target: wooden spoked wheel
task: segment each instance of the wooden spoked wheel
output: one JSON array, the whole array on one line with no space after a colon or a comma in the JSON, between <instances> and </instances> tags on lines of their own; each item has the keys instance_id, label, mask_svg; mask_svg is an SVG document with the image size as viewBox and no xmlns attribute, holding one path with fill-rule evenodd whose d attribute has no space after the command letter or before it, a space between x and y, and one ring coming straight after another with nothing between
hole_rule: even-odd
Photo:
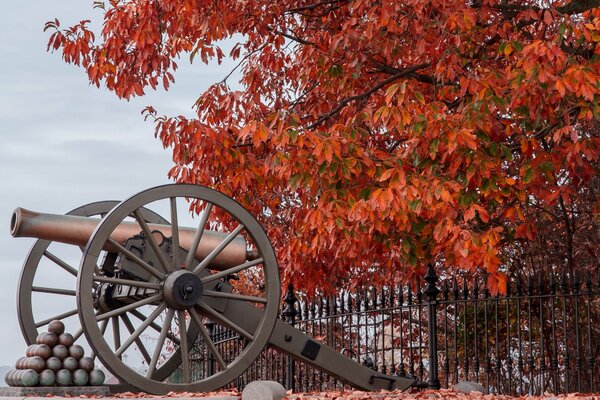
<instances>
[{"instance_id":1,"label":"wooden spoked wheel","mask_svg":"<svg viewBox=\"0 0 600 400\"><path fill-rule=\"evenodd\" d=\"M105 366L119 379L147 392L161 394L171 391L212 391L228 384L247 369L267 344L277 317L280 292L279 272L274 252L268 238L259 223L239 204L223 194L208 188L195 185L173 184L146 190L122 202L104 217L87 244L81 263L78 281L77 302L83 329L89 343ZM148 244L147 249L158 262L152 264L138 257L115 239L117 230L127 222L137 223ZM102 333L107 320L125 315L136 310L145 314L145 319L135 326L132 333L115 344ZM142 271L131 278L107 277L102 267L107 251L126 258ZM104 283L119 285L121 292L138 293L130 298L122 298L109 309L98 310L98 286ZM250 330L243 321L230 319L225 311L230 303L252 304L262 312ZM157 228L144 222L139 213L144 207L169 209L171 221L168 227ZM172 359L176 355L181 363L177 376L167 377L157 372L163 359ZM234 336L235 346L223 348L210 332L216 325ZM198 337L194 342L184 332L198 330ZM149 328L153 323L162 327L159 333ZM187 218L192 229L179 224ZM169 336L179 338L179 344L169 340ZM145 363L141 352L151 356Z\"/></svg>"},{"instance_id":2,"label":"wooden spoked wheel","mask_svg":"<svg viewBox=\"0 0 600 400\"><path fill-rule=\"evenodd\" d=\"M38 335L51 320L61 320L69 327L77 342L83 338L81 326L76 316L77 312L75 300L76 281L81 253L80 249L73 246L47 240L37 240L30 250L23 265L18 283L17 306L19 323L24 338L28 345L34 344ZM92 217L102 217L118 204L118 201L100 201L79 207L67 213L66 215ZM147 223L168 223L161 216L150 210L143 209L142 214ZM53 311L40 316L42 311L47 311L50 307Z\"/></svg>"}]
</instances>

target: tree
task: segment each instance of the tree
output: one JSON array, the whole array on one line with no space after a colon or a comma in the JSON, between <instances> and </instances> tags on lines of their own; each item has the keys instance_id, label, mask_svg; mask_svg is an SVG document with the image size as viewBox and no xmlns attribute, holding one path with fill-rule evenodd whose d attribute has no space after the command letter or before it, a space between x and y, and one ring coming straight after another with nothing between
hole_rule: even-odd
<instances>
[{"instance_id":1,"label":"tree","mask_svg":"<svg viewBox=\"0 0 600 400\"><path fill-rule=\"evenodd\" d=\"M506 270L548 222L534 220L537 210L561 208L569 221L584 196L594 209L592 222L597 228L598 193L584 189L597 174L599 150L600 0L549 1L445 0L241 0L237 1L111 0L106 4L95 2L103 14L103 30L95 36L87 20L63 30L56 19L50 23L49 49L60 50L65 61L84 67L91 83L105 86L123 99L143 95L148 88L170 87L179 56L189 56L191 61L221 60L226 56L220 46L225 39L237 41L229 56L239 61L242 90L231 90L227 76L201 94L193 106L197 117L162 116L150 106L144 112L156 122L156 135L173 153L174 166L168 174L175 180L209 185L234 197L259 217L273 243L286 278L305 289L388 283L421 277L428 261L468 271L481 267L488 270L491 291L503 290Z\"/></svg>"}]
</instances>

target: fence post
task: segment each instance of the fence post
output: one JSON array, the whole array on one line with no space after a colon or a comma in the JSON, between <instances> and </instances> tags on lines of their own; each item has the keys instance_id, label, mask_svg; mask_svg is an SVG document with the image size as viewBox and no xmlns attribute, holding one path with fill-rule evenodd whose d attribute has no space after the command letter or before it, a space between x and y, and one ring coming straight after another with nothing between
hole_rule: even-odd
<instances>
[{"instance_id":1,"label":"fence post","mask_svg":"<svg viewBox=\"0 0 600 400\"><path fill-rule=\"evenodd\" d=\"M209 377L215 374L215 370L214 366L215 362L214 357L210 351L208 351L207 358L207 374ZM209 321L205 324L205 328L206 327L208 332L208 336L214 341L215 339L214 334L215 326L214 322L210 321Z\"/></svg>"},{"instance_id":2,"label":"fence post","mask_svg":"<svg viewBox=\"0 0 600 400\"><path fill-rule=\"evenodd\" d=\"M432 389L440 389L440 383L438 377L437 340L437 330L436 309L437 301L436 299L439 291L436 285L438 278L434 269L433 264L429 263L427 272L424 278L427 283L423 292L428 297L428 323L429 345L429 374L428 387Z\"/></svg>"},{"instance_id":3,"label":"fence post","mask_svg":"<svg viewBox=\"0 0 600 400\"><path fill-rule=\"evenodd\" d=\"M297 297L295 296L293 284L288 284L288 289L284 299L285 304L285 308L282 313L282 315L289 324L293 326L295 324L297 313L296 304L298 301ZM286 368L287 372L286 377L286 389L289 390L295 391L295 363L293 358L287 355L286 360Z\"/></svg>"}]
</instances>

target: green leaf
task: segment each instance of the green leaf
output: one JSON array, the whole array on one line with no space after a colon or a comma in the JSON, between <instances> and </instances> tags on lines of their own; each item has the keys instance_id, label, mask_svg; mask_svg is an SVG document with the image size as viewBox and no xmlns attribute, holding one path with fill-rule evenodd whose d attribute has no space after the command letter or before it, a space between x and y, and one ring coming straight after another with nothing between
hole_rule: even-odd
<instances>
[{"instance_id":1,"label":"green leaf","mask_svg":"<svg viewBox=\"0 0 600 400\"><path fill-rule=\"evenodd\" d=\"M423 94L420 92L416 92L415 95L416 99L423 105L425 105L425 100Z\"/></svg>"},{"instance_id":2,"label":"green leaf","mask_svg":"<svg viewBox=\"0 0 600 400\"><path fill-rule=\"evenodd\" d=\"M527 168L524 173L523 178L523 182L527 184L528 183L533 179L533 170L530 168L532 167L527 167Z\"/></svg>"},{"instance_id":3,"label":"green leaf","mask_svg":"<svg viewBox=\"0 0 600 400\"><path fill-rule=\"evenodd\" d=\"M429 153L432 158L437 154L440 140L437 138L432 141L431 142L429 146Z\"/></svg>"},{"instance_id":4,"label":"green leaf","mask_svg":"<svg viewBox=\"0 0 600 400\"><path fill-rule=\"evenodd\" d=\"M302 175L301 173L297 173L292 175L288 183L288 187L292 190L296 190L298 188Z\"/></svg>"}]
</instances>

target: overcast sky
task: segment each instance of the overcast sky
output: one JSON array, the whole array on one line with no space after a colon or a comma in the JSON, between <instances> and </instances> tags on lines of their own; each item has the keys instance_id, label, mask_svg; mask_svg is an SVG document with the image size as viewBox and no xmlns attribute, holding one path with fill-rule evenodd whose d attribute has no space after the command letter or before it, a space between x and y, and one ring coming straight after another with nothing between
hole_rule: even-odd
<instances>
[{"instance_id":1,"label":"overcast sky","mask_svg":"<svg viewBox=\"0 0 600 400\"><path fill-rule=\"evenodd\" d=\"M38 211L63 214L83 204L101 200L121 200L149 187L168 183L167 173L171 166L171 154L154 136L154 126L149 122L144 122L140 112L146 105L153 105L159 112L169 114L188 114L195 99L208 85L223 78L232 67L231 63L210 67L199 65L189 66L185 60L181 61L175 84L169 92L159 91L129 102L117 99L113 94L89 85L83 70L64 63L59 54L46 53L47 33L42 31L45 22L57 16L65 25L88 17L94 13L91 0L34 0L25 2L12 2L0 15L0 224L0 262L0 365L13 365L16 359L24 355L25 347L16 316L16 292L20 270L34 239L12 238L9 233L9 223L12 212L18 206Z\"/></svg>"}]
</instances>

